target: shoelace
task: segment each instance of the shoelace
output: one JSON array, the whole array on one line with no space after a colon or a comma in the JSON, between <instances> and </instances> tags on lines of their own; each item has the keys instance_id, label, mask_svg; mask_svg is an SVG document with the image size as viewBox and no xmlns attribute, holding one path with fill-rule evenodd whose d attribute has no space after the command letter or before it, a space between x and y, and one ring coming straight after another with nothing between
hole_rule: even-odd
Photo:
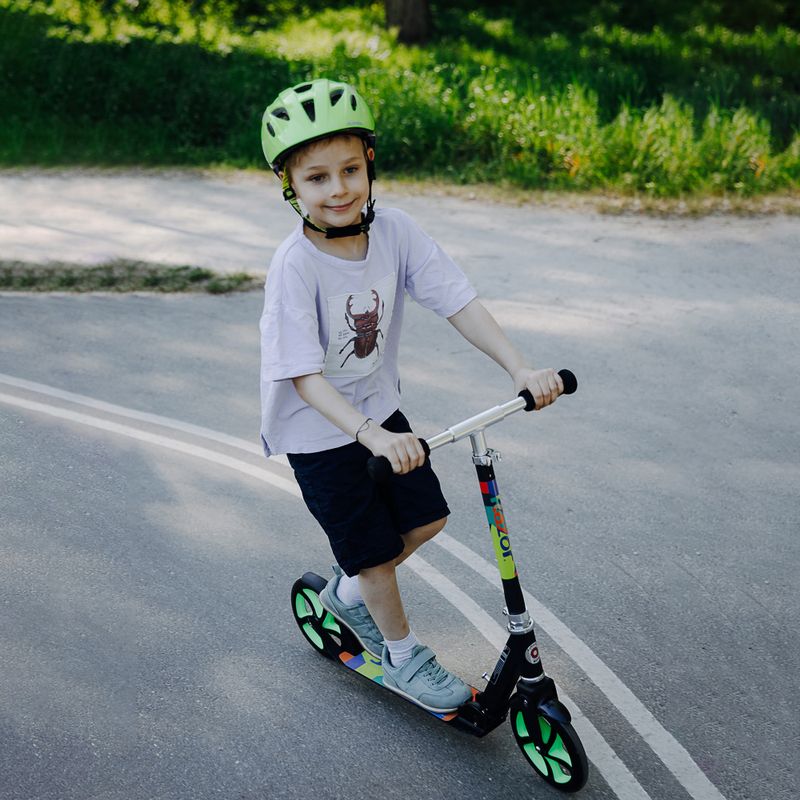
<instances>
[{"instance_id":1,"label":"shoelace","mask_svg":"<svg viewBox=\"0 0 800 800\"><path fill-rule=\"evenodd\" d=\"M374 628L374 631L379 633L377 626L365 606L364 604L355 608L348 609L349 613L356 618L360 624L365 624L369 623L371 628ZM378 637L382 639L382 636Z\"/></svg>"},{"instance_id":2,"label":"shoelace","mask_svg":"<svg viewBox=\"0 0 800 800\"><path fill-rule=\"evenodd\" d=\"M419 669L417 674L424 678L433 686L437 686L445 682L451 677L445 668L438 664L438 662L433 657Z\"/></svg>"},{"instance_id":3,"label":"shoelace","mask_svg":"<svg viewBox=\"0 0 800 800\"><path fill-rule=\"evenodd\" d=\"M348 608L348 612L353 616L357 617L361 621L365 622L372 619L365 605L359 605L359 606Z\"/></svg>"}]
</instances>

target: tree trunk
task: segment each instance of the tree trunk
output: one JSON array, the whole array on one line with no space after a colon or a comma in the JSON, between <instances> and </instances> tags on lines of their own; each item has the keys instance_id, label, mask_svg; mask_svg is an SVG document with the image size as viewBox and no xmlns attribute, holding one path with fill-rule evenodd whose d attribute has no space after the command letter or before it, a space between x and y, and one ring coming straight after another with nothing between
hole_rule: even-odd
<instances>
[{"instance_id":1,"label":"tree trunk","mask_svg":"<svg viewBox=\"0 0 800 800\"><path fill-rule=\"evenodd\" d=\"M420 44L426 42L430 36L431 22L428 0L385 0L385 9L386 23L388 28L398 27L398 41L404 44Z\"/></svg>"}]
</instances>

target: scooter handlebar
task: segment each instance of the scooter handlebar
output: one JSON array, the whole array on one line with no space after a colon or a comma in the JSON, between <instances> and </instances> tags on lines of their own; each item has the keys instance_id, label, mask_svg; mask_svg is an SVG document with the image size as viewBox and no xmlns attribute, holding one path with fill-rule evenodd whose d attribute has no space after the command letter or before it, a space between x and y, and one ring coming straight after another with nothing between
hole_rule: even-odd
<instances>
[{"instance_id":1,"label":"scooter handlebar","mask_svg":"<svg viewBox=\"0 0 800 800\"><path fill-rule=\"evenodd\" d=\"M375 483L386 483L393 473L391 463L385 456L371 456L367 462L367 473ZM564 390L562 394L573 394L577 388L577 380L575 376L570 370L562 369L558 373L562 380ZM509 413L524 408L527 412L536 409L534 398L526 388L517 395L525 401L525 405L514 408L492 421L497 422ZM430 448L426 440L419 438L420 443L425 451L426 457L430 455ZM451 441L455 439L447 439Z\"/></svg>"},{"instance_id":2,"label":"scooter handlebar","mask_svg":"<svg viewBox=\"0 0 800 800\"><path fill-rule=\"evenodd\" d=\"M367 462L367 472L372 481L376 483L382 484L387 482L393 473L391 462L385 456L371 456ZM426 458L430 455L430 449L425 439L419 438L419 441L425 452Z\"/></svg>"},{"instance_id":3,"label":"scooter handlebar","mask_svg":"<svg viewBox=\"0 0 800 800\"><path fill-rule=\"evenodd\" d=\"M562 394L566 395L575 393L577 386L577 380L574 374L569 369L561 369L558 373L562 380L563 388ZM535 400L528 389L523 389L518 396L523 398L526 402L525 411L533 411L536 407Z\"/></svg>"}]
</instances>

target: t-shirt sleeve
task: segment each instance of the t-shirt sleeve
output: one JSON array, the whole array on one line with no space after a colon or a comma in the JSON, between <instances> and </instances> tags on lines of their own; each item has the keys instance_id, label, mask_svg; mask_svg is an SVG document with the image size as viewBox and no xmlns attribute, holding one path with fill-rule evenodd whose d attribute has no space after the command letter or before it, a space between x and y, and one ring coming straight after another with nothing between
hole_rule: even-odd
<instances>
[{"instance_id":1,"label":"t-shirt sleeve","mask_svg":"<svg viewBox=\"0 0 800 800\"><path fill-rule=\"evenodd\" d=\"M431 310L443 317L449 317L458 312L478 295L462 270L438 244L429 236L407 215L403 213L408 246L406 280L405 287L411 297L422 306Z\"/></svg>"},{"instance_id":2,"label":"t-shirt sleeve","mask_svg":"<svg viewBox=\"0 0 800 800\"><path fill-rule=\"evenodd\" d=\"M277 381L323 371L324 355L319 336L319 327L314 296L296 272L279 265L273 265L268 276L265 289L265 304L260 323L261 339L261 375L263 380Z\"/></svg>"}]
</instances>

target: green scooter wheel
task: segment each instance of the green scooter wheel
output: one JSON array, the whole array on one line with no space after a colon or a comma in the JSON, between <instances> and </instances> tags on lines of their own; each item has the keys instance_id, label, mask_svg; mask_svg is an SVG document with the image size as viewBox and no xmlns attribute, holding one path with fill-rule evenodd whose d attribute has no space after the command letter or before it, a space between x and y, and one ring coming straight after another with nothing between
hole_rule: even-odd
<instances>
[{"instance_id":1,"label":"green scooter wheel","mask_svg":"<svg viewBox=\"0 0 800 800\"><path fill-rule=\"evenodd\" d=\"M343 634L341 626L337 620L320 602L319 593L325 585L325 581L312 573L307 573L303 577L296 581L292 588L291 597L291 605L294 617L301 632L314 649L329 658L337 660L343 644Z\"/></svg>"},{"instance_id":2,"label":"green scooter wheel","mask_svg":"<svg viewBox=\"0 0 800 800\"><path fill-rule=\"evenodd\" d=\"M588 763L582 743L571 724L545 715L531 705L511 702L510 721L515 739L525 757L537 774L555 788L561 791L570 793L579 791L585 784L588 776Z\"/></svg>"}]
</instances>

